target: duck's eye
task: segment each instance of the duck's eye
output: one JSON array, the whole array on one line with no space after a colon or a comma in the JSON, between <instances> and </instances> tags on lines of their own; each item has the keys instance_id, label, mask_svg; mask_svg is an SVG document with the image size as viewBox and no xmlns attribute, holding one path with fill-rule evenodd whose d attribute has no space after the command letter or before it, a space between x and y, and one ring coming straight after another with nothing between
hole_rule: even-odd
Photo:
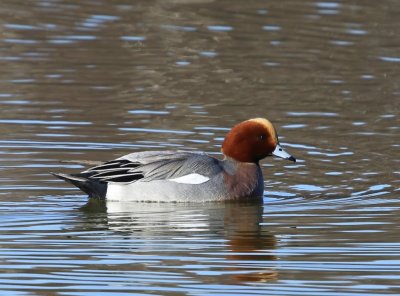
<instances>
[{"instance_id":1,"label":"duck's eye","mask_svg":"<svg viewBox=\"0 0 400 296\"><path fill-rule=\"evenodd\" d=\"M259 138L261 141L265 141L266 139L266 135L265 134L261 134L259 137Z\"/></svg>"}]
</instances>

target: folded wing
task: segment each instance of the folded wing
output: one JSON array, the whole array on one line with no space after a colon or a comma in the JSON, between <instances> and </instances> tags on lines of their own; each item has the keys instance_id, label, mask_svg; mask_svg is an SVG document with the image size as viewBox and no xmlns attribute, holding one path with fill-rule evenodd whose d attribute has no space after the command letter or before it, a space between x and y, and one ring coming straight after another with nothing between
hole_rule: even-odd
<instances>
[{"instance_id":1,"label":"folded wing","mask_svg":"<svg viewBox=\"0 0 400 296\"><path fill-rule=\"evenodd\" d=\"M203 153L181 152L165 151L163 152L157 151L151 152L142 152L129 154L118 159L101 164L76 175L77 176L102 182L126 183L131 183L140 180L144 182L155 180L178 180L187 176L195 174L207 178L219 173L222 169L218 160Z\"/></svg>"}]
</instances>

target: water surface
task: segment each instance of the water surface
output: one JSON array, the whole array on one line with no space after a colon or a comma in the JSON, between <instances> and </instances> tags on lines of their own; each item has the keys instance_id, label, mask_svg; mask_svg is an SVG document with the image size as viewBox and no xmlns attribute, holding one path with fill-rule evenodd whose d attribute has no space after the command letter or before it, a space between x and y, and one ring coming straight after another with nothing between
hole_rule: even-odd
<instances>
[{"instance_id":1,"label":"water surface","mask_svg":"<svg viewBox=\"0 0 400 296\"><path fill-rule=\"evenodd\" d=\"M400 293L399 186L400 40L400 4L396 1L245 1L180 0L146 1L41 1L5 0L0 3L0 276L1 295L379 295ZM283 146L300 160L296 164L270 158L262 162L265 179L264 203L260 204L95 204L82 208L88 200L79 190L52 177L48 172L75 172L83 169L82 161L105 161L133 151L177 149L205 151L217 157L224 136L231 126L242 120L257 116L267 117L276 125Z\"/></svg>"}]
</instances>

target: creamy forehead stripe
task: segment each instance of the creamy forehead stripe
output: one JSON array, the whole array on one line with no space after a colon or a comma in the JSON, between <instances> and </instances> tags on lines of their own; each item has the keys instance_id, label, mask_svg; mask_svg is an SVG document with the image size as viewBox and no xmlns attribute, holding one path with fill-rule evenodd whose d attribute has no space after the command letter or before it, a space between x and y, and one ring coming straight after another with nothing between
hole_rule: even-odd
<instances>
[{"instance_id":1,"label":"creamy forehead stripe","mask_svg":"<svg viewBox=\"0 0 400 296\"><path fill-rule=\"evenodd\" d=\"M273 138L277 138L277 135L275 129L270 121L264 118L256 118L248 120L249 121L258 123L264 126L269 132L273 137Z\"/></svg>"},{"instance_id":2,"label":"creamy forehead stripe","mask_svg":"<svg viewBox=\"0 0 400 296\"><path fill-rule=\"evenodd\" d=\"M182 184L201 184L207 182L210 178L207 177L200 174L194 173L186 175L176 178L167 180Z\"/></svg>"}]
</instances>

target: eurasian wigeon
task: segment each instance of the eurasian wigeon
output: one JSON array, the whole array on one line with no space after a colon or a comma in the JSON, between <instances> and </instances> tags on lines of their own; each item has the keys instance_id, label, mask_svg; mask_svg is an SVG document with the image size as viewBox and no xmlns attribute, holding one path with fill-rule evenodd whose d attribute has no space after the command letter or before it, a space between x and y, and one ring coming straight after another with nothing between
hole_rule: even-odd
<instances>
[{"instance_id":1,"label":"eurasian wigeon","mask_svg":"<svg viewBox=\"0 0 400 296\"><path fill-rule=\"evenodd\" d=\"M263 197L264 184L262 172L258 161L268 156L273 155L293 161L296 161L294 157L284 151L280 145L276 131L272 124L265 118L254 118L235 125L228 133L223 142L221 151L225 157L219 160L204 153L191 152L161 151L135 152L104 163L77 174L53 174L57 177L73 184L89 195L90 198L98 198L110 201L145 201L168 202L195 202L241 200L259 200Z\"/></svg>"}]
</instances>

